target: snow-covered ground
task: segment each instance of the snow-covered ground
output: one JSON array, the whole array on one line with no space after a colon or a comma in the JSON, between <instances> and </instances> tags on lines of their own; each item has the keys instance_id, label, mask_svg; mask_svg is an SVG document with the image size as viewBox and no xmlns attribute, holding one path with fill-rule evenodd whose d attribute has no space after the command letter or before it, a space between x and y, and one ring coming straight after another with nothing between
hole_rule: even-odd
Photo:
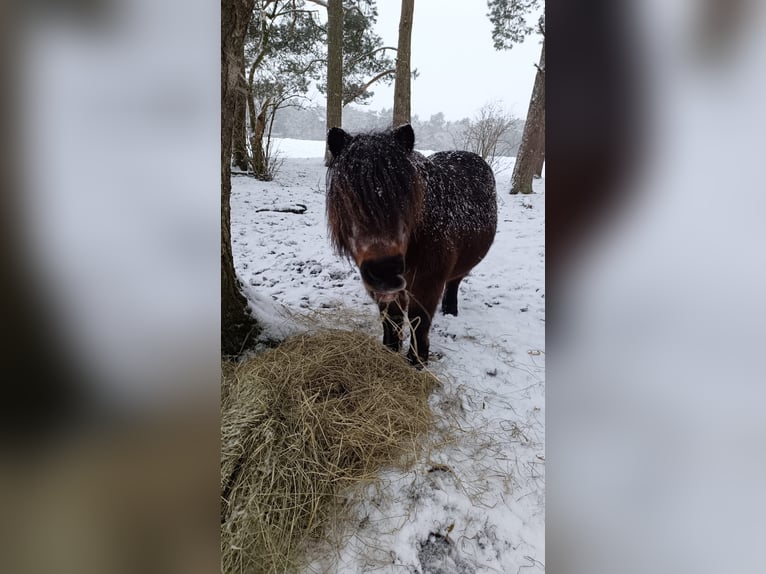
<instances>
[{"instance_id":1,"label":"snow-covered ground","mask_svg":"<svg viewBox=\"0 0 766 574\"><path fill-rule=\"evenodd\" d=\"M314 561L311 572L344 573L511 573L544 571L544 419L545 413L544 180L535 182L536 195L509 196L513 159L500 158L502 168L497 173L499 214L497 236L489 254L460 285L459 317L436 315L431 332L431 370L445 385L432 396L433 409L460 424L452 443L434 450L410 472L387 471L354 509L359 525L338 552ZM325 170L321 159L325 143L283 139L274 142L284 162L274 182L264 183L242 175L232 178L232 237L235 265L256 314L266 324L268 336L281 337L311 322L334 327L354 327L383 338L377 308L364 290L356 267L333 254L327 237L324 206ZM282 208L298 204L307 206L303 214L257 210Z\"/></svg>"}]
</instances>

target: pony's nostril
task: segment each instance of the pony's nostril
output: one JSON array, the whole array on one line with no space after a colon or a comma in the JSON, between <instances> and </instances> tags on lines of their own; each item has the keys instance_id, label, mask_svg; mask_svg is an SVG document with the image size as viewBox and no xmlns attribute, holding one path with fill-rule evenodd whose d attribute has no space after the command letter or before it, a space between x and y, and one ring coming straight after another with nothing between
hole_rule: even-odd
<instances>
[{"instance_id":1,"label":"pony's nostril","mask_svg":"<svg viewBox=\"0 0 766 574\"><path fill-rule=\"evenodd\" d=\"M363 280L374 286L386 289L396 289L403 284L404 262L403 257L399 256L394 256L365 261L360 267L360 270Z\"/></svg>"},{"instance_id":2,"label":"pony's nostril","mask_svg":"<svg viewBox=\"0 0 766 574\"><path fill-rule=\"evenodd\" d=\"M369 262L364 262L360 267L360 271L363 279L369 283L375 283L380 279L376 273L372 270L372 266Z\"/></svg>"},{"instance_id":3,"label":"pony's nostril","mask_svg":"<svg viewBox=\"0 0 766 574\"><path fill-rule=\"evenodd\" d=\"M371 266L367 268L367 273L370 278L374 280L378 280L382 279Z\"/></svg>"}]
</instances>

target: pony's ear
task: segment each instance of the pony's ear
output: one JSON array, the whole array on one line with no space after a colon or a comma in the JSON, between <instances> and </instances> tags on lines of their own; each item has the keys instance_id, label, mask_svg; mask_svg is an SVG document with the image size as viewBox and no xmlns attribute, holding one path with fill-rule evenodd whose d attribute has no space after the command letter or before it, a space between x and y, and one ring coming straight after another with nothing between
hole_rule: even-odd
<instances>
[{"instance_id":1,"label":"pony's ear","mask_svg":"<svg viewBox=\"0 0 766 574\"><path fill-rule=\"evenodd\" d=\"M329 149L333 156L338 156L343 149L352 139L350 135L340 128L334 127L328 131L327 142Z\"/></svg>"},{"instance_id":2,"label":"pony's ear","mask_svg":"<svg viewBox=\"0 0 766 574\"><path fill-rule=\"evenodd\" d=\"M408 153L413 150L415 137L413 129L410 124L404 124L393 130L393 135L398 144L402 146Z\"/></svg>"}]
</instances>

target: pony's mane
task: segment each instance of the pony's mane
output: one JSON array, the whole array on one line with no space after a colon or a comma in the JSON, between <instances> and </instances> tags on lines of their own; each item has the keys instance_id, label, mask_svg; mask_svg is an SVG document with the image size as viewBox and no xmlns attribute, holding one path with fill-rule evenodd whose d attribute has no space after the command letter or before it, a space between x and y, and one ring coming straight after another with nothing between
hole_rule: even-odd
<instances>
[{"instance_id":1,"label":"pony's mane","mask_svg":"<svg viewBox=\"0 0 766 574\"><path fill-rule=\"evenodd\" d=\"M330 236L335 250L342 255L350 256L349 240L354 234L354 225L361 233L375 237L397 237L401 232L408 233L417 225L422 210L424 195L424 185L423 180L406 149L396 141L391 130L355 135L337 157L333 158L327 173L327 211Z\"/></svg>"}]
</instances>

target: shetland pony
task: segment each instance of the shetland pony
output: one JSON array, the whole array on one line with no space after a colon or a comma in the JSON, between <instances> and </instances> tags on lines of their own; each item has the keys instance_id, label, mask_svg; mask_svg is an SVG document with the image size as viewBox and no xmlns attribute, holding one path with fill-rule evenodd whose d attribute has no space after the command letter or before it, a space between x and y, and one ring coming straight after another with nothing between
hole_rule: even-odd
<instances>
[{"instance_id":1,"label":"shetland pony","mask_svg":"<svg viewBox=\"0 0 766 574\"><path fill-rule=\"evenodd\" d=\"M326 207L330 239L337 253L353 260L358 266L365 288L378 305L384 320L384 344L396 352L401 348L403 318L407 312L412 333L408 358L415 365L428 363L430 325L441 297L443 314L458 315L458 289L461 281L485 256L494 240L497 218L495 179L490 166L478 155L463 151L440 152L426 157L414 150L413 128L407 124L395 129L353 136L338 127L329 129L327 141L332 157L327 174Z\"/></svg>"}]
</instances>

